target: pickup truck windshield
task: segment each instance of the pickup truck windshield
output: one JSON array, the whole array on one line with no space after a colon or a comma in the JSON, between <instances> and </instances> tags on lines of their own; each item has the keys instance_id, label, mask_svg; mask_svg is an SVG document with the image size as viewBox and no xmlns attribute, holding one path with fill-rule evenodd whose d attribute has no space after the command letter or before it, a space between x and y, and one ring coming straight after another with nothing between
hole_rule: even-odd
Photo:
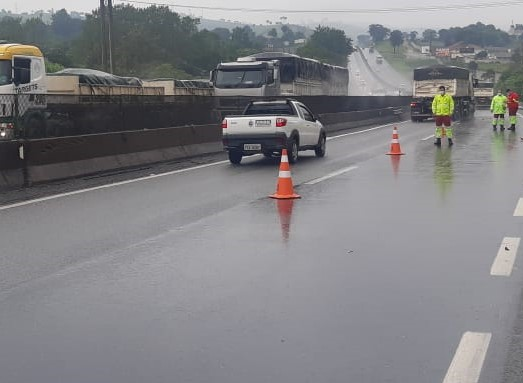
<instances>
[{"instance_id":1,"label":"pickup truck windshield","mask_svg":"<svg viewBox=\"0 0 523 383\"><path fill-rule=\"evenodd\" d=\"M288 104L252 104L248 106L244 113L246 115L294 115L293 108Z\"/></svg>"},{"instance_id":2,"label":"pickup truck windshield","mask_svg":"<svg viewBox=\"0 0 523 383\"><path fill-rule=\"evenodd\" d=\"M3 85L11 84L12 82L12 72L11 61L7 60L0 60L0 86Z\"/></svg>"},{"instance_id":3,"label":"pickup truck windshield","mask_svg":"<svg viewBox=\"0 0 523 383\"><path fill-rule=\"evenodd\" d=\"M259 69L253 70L246 70L242 69L240 70L218 70L216 80L215 87L220 88L258 88L262 86L264 76L263 75L263 71Z\"/></svg>"}]
</instances>

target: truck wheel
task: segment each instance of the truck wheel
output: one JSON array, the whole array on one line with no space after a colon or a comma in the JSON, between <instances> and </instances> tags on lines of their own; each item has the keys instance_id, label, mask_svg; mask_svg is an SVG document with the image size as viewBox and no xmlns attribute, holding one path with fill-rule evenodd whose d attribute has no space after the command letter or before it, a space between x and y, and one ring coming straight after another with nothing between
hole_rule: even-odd
<instances>
[{"instance_id":1,"label":"truck wheel","mask_svg":"<svg viewBox=\"0 0 523 383\"><path fill-rule=\"evenodd\" d=\"M293 164L297 162L298 158L298 147L299 149L297 138L293 137L288 141L287 148L289 163Z\"/></svg>"},{"instance_id":2,"label":"truck wheel","mask_svg":"<svg viewBox=\"0 0 523 383\"><path fill-rule=\"evenodd\" d=\"M319 142L316 148L315 149L315 155L320 158L325 156L326 152L326 138L325 134L321 134L319 140Z\"/></svg>"},{"instance_id":3,"label":"truck wheel","mask_svg":"<svg viewBox=\"0 0 523 383\"><path fill-rule=\"evenodd\" d=\"M228 151L228 153L229 161L233 164L238 164L241 162L242 158L242 154L240 151L230 150L232 151Z\"/></svg>"}]
</instances>

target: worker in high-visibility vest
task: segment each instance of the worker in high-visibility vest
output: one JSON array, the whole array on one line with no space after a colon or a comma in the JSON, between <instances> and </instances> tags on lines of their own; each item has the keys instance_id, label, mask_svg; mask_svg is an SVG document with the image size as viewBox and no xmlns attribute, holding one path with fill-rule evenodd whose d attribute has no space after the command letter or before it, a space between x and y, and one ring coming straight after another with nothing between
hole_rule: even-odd
<instances>
[{"instance_id":1,"label":"worker in high-visibility vest","mask_svg":"<svg viewBox=\"0 0 523 383\"><path fill-rule=\"evenodd\" d=\"M519 106L519 96L516 92L512 91L509 89L507 89L507 110L508 108L510 127L509 126L508 130L516 131L515 130L517 119L517 113Z\"/></svg>"},{"instance_id":2,"label":"worker in high-visibility vest","mask_svg":"<svg viewBox=\"0 0 523 383\"><path fill-rule=\"evenodd\" d=\"M432 112L435 118L436 126L435 135L436 139L434 144L441 147L442 127L444 125L449 146L453 145L453 132L451 126L451 117L454 111L454 101L451 95L446 94L445 90L445 86L441 85L439 88L439 93L434 98L432 104Z\"/></svg>"},{"instance_id":3,"label":"worker in high-visibility vest","mask_svg":"<svg viewBox=\"0 0 523 383\"><path fill-rule=\"evenodd\" d=\"M499 89L496 96L492 98L490 110L493 114L493 118L492 122L493 130L497 130L497 126L499 122L501 132L506 129L504 127L505 120L505 116L507 105L507 96L503 95L501 89Z\"/></svg>"}]
</instances>

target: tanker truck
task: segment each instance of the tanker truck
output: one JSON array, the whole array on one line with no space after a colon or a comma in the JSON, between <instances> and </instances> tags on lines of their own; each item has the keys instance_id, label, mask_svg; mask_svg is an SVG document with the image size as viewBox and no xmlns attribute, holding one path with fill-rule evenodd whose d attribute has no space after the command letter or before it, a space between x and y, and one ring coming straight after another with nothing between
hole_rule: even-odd
<instances>
[{"instance_id":1,"label":"tanker truck","mask_svg":"<svg viewBox=\"0 0 523 383\"><path fill-rule=\"evenodd\" d=\"M438 92L438 88L443 85L446 89L446 93L453 97L455 106L453 118L455 120L466 119L472 117L475 111L474 86L474 82L471 74L469 70L462 67L437 65L433 66L423 67L414 69L413 78L413 97L410 104L411 110L411 120L414 122L419 122L433 117L432 112L432 102L434 97Z\"/></svg>"}]
</instances>

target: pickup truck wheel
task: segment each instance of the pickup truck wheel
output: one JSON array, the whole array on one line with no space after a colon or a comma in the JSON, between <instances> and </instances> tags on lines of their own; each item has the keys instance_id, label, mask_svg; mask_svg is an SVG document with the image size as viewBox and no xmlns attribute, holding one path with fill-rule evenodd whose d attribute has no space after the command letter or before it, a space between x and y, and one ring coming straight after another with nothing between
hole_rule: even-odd
<instances>
[{"instance_id":1,"label":"pickup truck wheel","mask_svg":"<svg viewBox=\"0 0 523 383\"><path fill-rule=\"evenodd\" d=\"M298 144L297 140L294 137L289 140L287 145L288 157L289 163L293 164L297 162L298 158Z\"/></svg>"},{"instance_id":2,"label":"pickup truck wheel","mask_svg":"<svg viewBox=\"0 0 523 383\"><path fill-rule=\"evenodd\" d=\"M316 148L315 149L315 155L318 157L324 157L326 152L326 137L323 133L319 138L319 142Z\"/></svg>"},{"instance_id":3,"label":"pickup truck wheel","mask_svg":"<svg viewBox=\"0 0 523 383\"><path fill-rule=\"evenodd\" d=\"M238 151L232 150L228 152L229 161L233 164L238 164L241 162L242 158L242 153Z\"/></svg>"}]
</instances>

